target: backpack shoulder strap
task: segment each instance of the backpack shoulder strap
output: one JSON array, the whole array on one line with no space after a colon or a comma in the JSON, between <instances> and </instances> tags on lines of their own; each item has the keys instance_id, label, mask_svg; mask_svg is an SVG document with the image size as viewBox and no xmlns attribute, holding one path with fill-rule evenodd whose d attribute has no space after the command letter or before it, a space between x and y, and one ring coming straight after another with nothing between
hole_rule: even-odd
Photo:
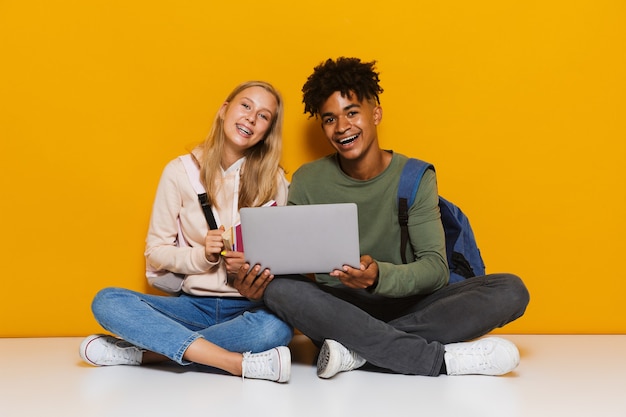
<instances>
[{"instance_id":1,"label":"backpack shoulder strap","mask_svg":"<svg viewBox=\"0 0 626 417\"><path fill-rule=\"evenodd\" d=\"M187 154L179 157L182 162L189 179L193 187L196 194L201 194L206 192L205 189L200 180L200 170L193 158L191 154Z\"/></svg>"},{"instance_id":2,"label":"backpack shoulder strap","mask_svg":"<svg viewBox=\"0 0 626 417\"><path fill-rule=\"evenodd\" d=\"M403 263L407 264L406 253L406 248L409 241L408 236L408 209L414 202L415 196L424 173L428 169L434 169L434 165L421 160L413 158L409 158L406 163L401 174L398 187L398 218L401 230L401 244L400 251Z\"/></svg>"},{"instance_id":3,"label":"backpack shoulder strap","mask_svg":"<svg viewBox=\"0 0 626 417\"><path fill-rule=\"evenodd\" d=\"M186 172L193 187L197 195L198 193L198 198L206 219L209 225L210 229L217 229L217 225L210 206L208 203L208 197L205 189L200 180L200 171L190 153L179 157L183 164Z\"/></svg>"}]
</instances>

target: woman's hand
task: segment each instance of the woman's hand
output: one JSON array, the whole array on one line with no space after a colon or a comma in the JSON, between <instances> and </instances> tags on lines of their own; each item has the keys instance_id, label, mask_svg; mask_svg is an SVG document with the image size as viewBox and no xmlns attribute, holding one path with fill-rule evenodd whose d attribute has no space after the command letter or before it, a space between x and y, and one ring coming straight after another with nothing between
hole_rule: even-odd
<instances>
[{"instance_id":1,"label":"woman's hand","mask_svg":"<svg viewBox=\"0 0 626 417\"><path fill-rule=\"evenodd\" d=\"M245 262L244 253L235 251L227 250L220 252L226 266L227 275L234 278L237 274L239 270Z\"/></svg>"},{"instance_id":2,"label":"woman's hand","mask_svg":"<svg viewBox=\"0 0 626 417\"><path fill-rule=\"evenodd\" d=\"M208 231L205 237L205 256L208 261L212 263L216 263L219 261L220 255L224 247L222 236L225 230L224 226L220 226L220 228Z\"/></svg>"}]
</instances>

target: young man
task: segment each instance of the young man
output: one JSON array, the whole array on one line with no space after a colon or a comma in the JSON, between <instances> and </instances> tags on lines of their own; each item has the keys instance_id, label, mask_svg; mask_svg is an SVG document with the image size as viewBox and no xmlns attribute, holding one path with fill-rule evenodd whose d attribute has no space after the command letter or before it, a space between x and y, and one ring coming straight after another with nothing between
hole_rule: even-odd
<instances>
[{"instance_id":1,"label":"young man","mask_svg":"<svg viewBox=\"0 0 626 417\"><path fill-rule=\"evenodd\" d=\"M380 148L377 132L383 113L379 99L382 90L374 62L362 62L356 58L338 58L318 65L303 87L305 112L320 119L322 129L336 153L303 166L294 173L288 197L288 204L356 203L358 207L361 259L360 268L345 267L328 274L317 274L314 282L302 276L282 276L274 278L269 270L244 264L234 284L244 296L264 299L267 306L321 347L317 365L318 377L325 378L361 367L378 368L397 373L433 376L473 374L502 375L514 369L519 364L519 352L513 343L497 337L477 338L520 317L524 312L529 300L527 289L519 278L510 274L496 274L471 278L449 286L443 227L440 220L436 174L429 169L423 177L414 203L409 210L409 230L414 262L403 264L399 253L400 229L397 219L396 195L401 171L408 157Z\"/></svg>"}]
</instances>

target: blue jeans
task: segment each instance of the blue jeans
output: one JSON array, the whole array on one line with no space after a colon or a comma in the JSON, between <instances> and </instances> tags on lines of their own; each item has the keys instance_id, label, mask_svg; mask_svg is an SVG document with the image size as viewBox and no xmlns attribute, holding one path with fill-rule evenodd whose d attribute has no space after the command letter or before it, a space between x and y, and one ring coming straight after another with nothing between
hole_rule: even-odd
<instances>
[{"instance_id":1,"label":"blue jeans","mask_svg":"<svg viewBox=\"0 0 626 417\"><path fill-rule=\"evenodd\" d=\"M266 309L262 302L254 302L244 298L214 297L202 297L183 294L177 297L150 295L120 288L105 288L96 295L92 304L92 310L98 323L108 331L141 348L161 354L183 365L191 363L183 359L183 355L190 344L199 338L203 338L227 350L237 352L260 352L282 345L288 345L293 335L293 329Z\"/></svg>"},{"instance_id":2,"label":"blue jeans","mask_svg":"<svg viewBox=\"0 0 626 417\"><path fill-rule=\"evenodd\" d=\"M440 374L444 353L444 344L469 340L479 337L520 317L524 312L529 301L529 293L520 279L512 274L494 274L470 279L444 287L432 294L402 298L390 298L374 295L365 290L356 290L345 287L331 287L319 285L301 276L277 276L266 288L264 300L268 308L314 341L318 346L326 339L336 340L366 359L370 367L379 368L396 373L433 376Z\"/></svg>"}]
</instances>

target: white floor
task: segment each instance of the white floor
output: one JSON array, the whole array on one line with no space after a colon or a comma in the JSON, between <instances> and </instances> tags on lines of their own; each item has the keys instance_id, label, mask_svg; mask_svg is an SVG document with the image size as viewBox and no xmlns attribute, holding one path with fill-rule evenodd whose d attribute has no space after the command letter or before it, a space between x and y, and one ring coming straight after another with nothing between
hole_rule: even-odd
<instances>
[{"instance_id":1,"label":"white floor","mask_svg":"<svg viewBox=\"0 0 626 417\"><path fill-rule=\"evenodd\" d=\"M317 379L312 361L316 351L307 339L299 335L292 345L293 364L291 382L283 384L203 372L197 369L168 364L157 367L136 367L124 366L95 368L82 363L77 353L81 338L48 338L0 339L0 417L35 416L138 416L142 417L179 416L339 416L346 417L429 416L436 417L459 416L593 416L626 416L626 335L503 335L517 344L521 353L521 363L515 372L503 377L469 376L419 377L354 371L340 374L329 380Z\"/></svg>"}]
</instances>

